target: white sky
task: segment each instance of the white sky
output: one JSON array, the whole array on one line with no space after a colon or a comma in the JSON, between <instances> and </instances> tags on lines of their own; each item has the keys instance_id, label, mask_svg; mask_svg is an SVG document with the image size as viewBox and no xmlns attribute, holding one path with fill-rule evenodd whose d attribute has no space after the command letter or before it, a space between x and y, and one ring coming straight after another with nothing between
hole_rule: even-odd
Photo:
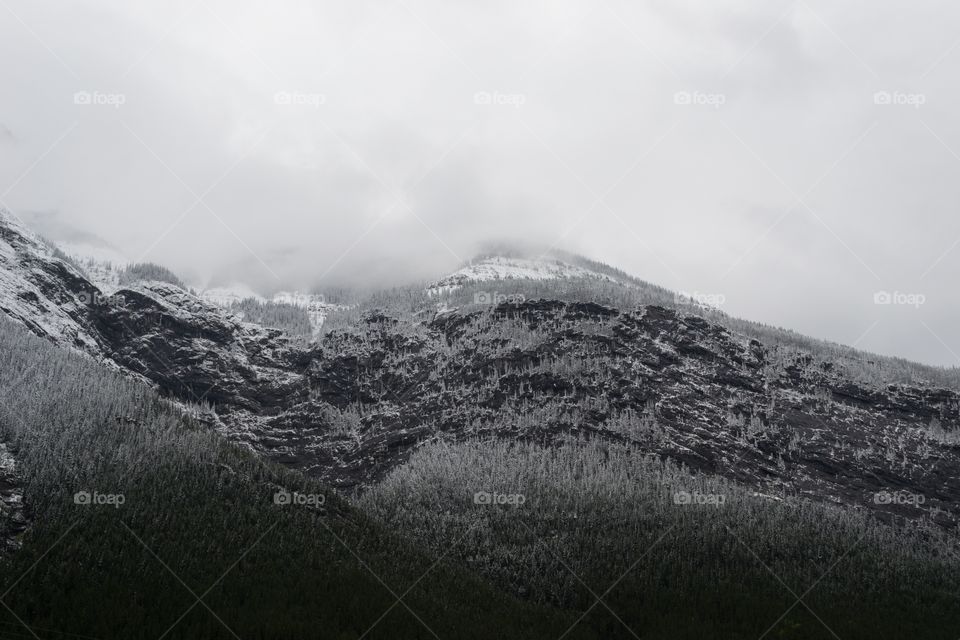
<instances>
[{"instance_id":1,"label":"white sky","mask_svg":"<svg viewBox=\"0 0 960 640\"><path fill-rule=\"evenodd\" d=\"M876 351L939 364L960 364L960 300L953 285L960 266L960 119L960 6L946 2L761 2L649 0L307 2L65 2L0 0L0 201L55 236L82 230L121 248L131 258L162 262L195 281L237 278L268 289L356 279L394 282L447 272L488 239L514 239L576 250L673 289L723 295L727 312ZM924 295L923 305L874 305L876 291ZM105 104L75 104L77 91ZM889 92L891 104L876 104L879 91Z\"/></svg>"}]
</instances>

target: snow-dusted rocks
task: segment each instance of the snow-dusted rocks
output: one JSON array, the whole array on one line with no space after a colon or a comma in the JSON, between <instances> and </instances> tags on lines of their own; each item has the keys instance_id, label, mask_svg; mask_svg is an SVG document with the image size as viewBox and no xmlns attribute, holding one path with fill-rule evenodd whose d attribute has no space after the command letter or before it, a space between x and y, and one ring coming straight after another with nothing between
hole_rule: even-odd
<instances>
[{"instance_id":1,"label":"snow-dusted rocks","mask_svg":"<svg viewBox=\"0 0 960 640\"><path fill-rule=\"evenodd\" d=\"M208 402L230 408L259 411L281 402L301 384L299 373L305 360L302 353L292 347L282 332L242 321L237 315L228 313L174 285L160 282L150 282L117 292L109 304L96 308L94 314L96 325L110 357L126 368L146 377L167 391L189 402Z\"/></svg>"},{"instance_id":2,"label":"snow-dusted rocks","mask_svg":"<svg viewBox=\"0 0 960 640\"><path fill-rule=\"evenodd\" d=\"M30 328L33 332L58 344L94 354L99 351L97 340L88 323L87 308L91 303L102 298L104 293L72 265L55 257L53 251L37 236L6 210L0 209L0 311Z\"/></svg>"},{"instance_id":3,"label":"snow-dusted rocks","mask_svg":"<svg viewBox=\"0 0 960 640\"><path fill-rule=\"evenodd\" d=\"M199 294L202 299L214 305L228 310L235 305L245 301L255 301L259 303L271 303L281 305L288 305L302 309L307 312L311 326L313 339L318 338L327 315L333 310L345 309L343 305L328 303L322 294L304 293L297 291L280 291L269 297L262 296L244 284L234 284L229 286L205 289Z\"/></svg>"},{"instance_id":4,"label":"snow-dusted rocks","mask_svg":"<svg viewBox=\"0 0 960 640\"><path fill-rule=\"evenodd\" d=\"M263 303L266 299L248 286L238 283L230 285L208 288L201 291L199 295L202 299L211 304L223 308L227 308L236 303L246 300L255 300Z\"/></svg>"}]
</instances>

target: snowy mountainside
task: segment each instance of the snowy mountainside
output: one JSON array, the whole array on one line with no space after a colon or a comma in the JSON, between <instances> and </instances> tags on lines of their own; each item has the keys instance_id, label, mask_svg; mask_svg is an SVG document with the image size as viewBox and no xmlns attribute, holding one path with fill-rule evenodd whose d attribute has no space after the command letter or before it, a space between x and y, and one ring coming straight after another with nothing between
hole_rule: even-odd
<instances>
[{"instance_id":1,"label":"snowy mountainside","mask_svg":"<svg viewBox=\"0 0 960 640\"><path fill-rule=\"evenodd\" d=\"M428 290L432 292L442 292L456 289L468 283L501 281L506 280L556 280L580 278L590 278L615 283L620 281L607 274L551 257L527 258L496 255L483 258L467 265L433 283Z\"/></svg>"},{"instance_id":2,"label":"snowy mountainside","mask_svg":"<svg viewBox=\"0 0 960 640\"><path fill-rule=\"evenodd\" d=\"M192 377L197 381L208 375L209 385L218 380L224 387L230 383L255 389L262 383L274 388L284 386L289 348L281 332L245 322L235 314L208 303L176 285L157 281L142 281L111 288L101 288L50 245L6 211L0 210L0 312L52 343L90 355L109 366L120 366L140 377L184 387L181 381L166 378L182 356L196 369ZM237 372L237 380L225 380L223 369Z\"/></svg>"},{"instance_id":3,"label":"snowy mountainside","mask_svg":"<svg viewBox=\"0 0 960 640\"><path fill-rule=\"evenodd\" d=\"M327 304L325 298L322 294L309 294L296 291L280 291L272 296L272 302L279 304L288 304L299 308L310 309L320 308Z\"/></svg>"},{"instance_id":4,"label":"snowy mountainside","mask_svg":"<svg viewBox=\"0 0 960 640\"><path fill-rule=\"evenodd\" d=\"M0 311L25 325L37 334L88 353L98 353L98 342L88 323L86 307L90 300L101 297L103 293L72 265L55 257L53 249L6 210L0 209Z\"/></svg>"},{"instance_id":5,"label":"snowy mountainside","mask_svg":"<svg viewBox=\"0 0 960 640\"><path fill-rule=\"evenodd\" d=\"M120 275L131 262L125 255L112 247L80 242L57 241L56 246L74 261L83 271L86 276L106 295L112 295L120 286Z\"/></svg>"},{"instance_id":6,"label":"snowy mountainside","mask_svg":"<svg viewBox=\"0 0 960 640\"><path fill-rule=\"evenodd\" d=\"M106 295L111 295L120 288L120 276L126 265L105 261L101 261L90 258L82 259L75 256L71 255L91 281Z\"/></svg>"},{"instance_id":7,"label":"snowy mountainside","mask_svg":"<svg viewBox=\"0 0 960 640\"><path fill-rule=\"evenodd\" d=\"M584 436L626 442L701 471L723 476L769 495L797 494L871 510L883 516L927 519L951 529L960 521L960 395L956 388L899 384L852 374L827 353L763 343L697 314L648 302L619 306L592 301L549 299L549 287L536 299L466 306L433 316L407 312L384 296L346 329L329 332L310 345L292 339L282 331L247 322L171 283L140 281L109 296L9 215L0 220L0 310L58 345L81 349L149 381L167 395L184 402L213 404L213 423L235 441L338 486L353 487L374 482L405 461L414 447L438 437L457 439L465 434L559 442ZM480 259L500 281L532 265L502 256ZM534 265L546 282L583 277L583 270ZM924 498L924 505L889 502L889 493L907 488ZM276 299L323 310L322 300L288 292ZM589 282L610 283L616 274L594 269ZM423 305L434 306L418 287Z\"/></svg>"},{"instance_id":8,"label":"snowy mountainside","mask_svg":"<svg viewBox=\"0 0 960 640\"><path fill-rule=\"evenodd\" d=\"M226 286L213 287L204 289L199 292L199 297L210 304L223 308L228 308L235 303L247 300L255 300L259 302L266 302L265 298L246 285L236 283Z\"/></svg>"},{"instance_id":9,"label":"snowy mountainside","mask_svg":"<svg viewBox=\"0 0 960 640\"><path fill-rule=\"evenodd\" d=\"M318 339L327 316L332 311L343 310L349 308L345 305L328 303L324 295L320 294L309 294L296 291L292 292L282 291L273 295L271 301L276 304L285 304L306 310L309 317L313 339Z\"/></svg>"},{"instance_id":10,"label":"snowy mountainside","mask_svg":"<svg viewBox=\"0 0 960 640\"><path fill-rule=\"evenodd\" d=\"M329 311L345 309L344 305L328 303L322 294L305 293L297 291L280 291L268 297L261 295L248 286L240 283L235 283L230 285L205 289L199 293L199 297L205 301L223 309L229 310L236 305L245 301L255 301L262 304L288 305L306 311L310 321L313 337L318 337Z\"/></svg>"}]
</instances>

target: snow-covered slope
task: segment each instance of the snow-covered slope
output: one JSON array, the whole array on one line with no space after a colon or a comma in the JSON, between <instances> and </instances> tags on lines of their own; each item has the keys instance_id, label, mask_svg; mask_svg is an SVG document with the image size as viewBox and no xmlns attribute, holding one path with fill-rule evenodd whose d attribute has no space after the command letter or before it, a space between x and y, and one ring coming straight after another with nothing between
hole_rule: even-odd
<instances>
[{"instance_id":1,"label":"snow-covered slope","mask_svg":"<svg viewBox=\"0 0 960 640\"><path fill-rule=\"evenodd\" d=\"M198 295L206 302L224 309L229 309L234 305L246 300L254 300L261 303L285 304L303 309L308 313L314 338L318 337L326 317L331 310L344 309L343 305L327 303L324 296L320 294L303 293L298 291L280 291L268 298L257 293L249 287L243 284L236 283L229 286L205 289Z\"/></svg>"},{"instance_id":2,"label":"snow-covered slope","mask_svg":"<svg viewBox=\"0 0 960 640\"><path fill-rule=\"evenodd\" d=\"M272 302L279 304L285 304L309 310L323 308L326 304L325 296L321 294L309 294L296 291L291 292L287 291L282 291L272 295Z\"/></svg>"},{"instance_id":3,"label":"snow-covered slope","mask_svg":"<svg viewBox=\"0 0 960 640\"><path fill-rule=\"evenodd\" d=\"M230 285L226 286L208 288L203 290L199 293L199 297L208 303L223 308L227 308L236 303L246 300L252 299L263 303L266 299L248 286L240 283L235 283Z\"/></svg>"},{"instance_id":4,"label":"snow-covered slope","mask_svg":"<svg viewBox=\"0 0 960 640\"><path fill-rule=\"evenodd\" d=\"M130 263L127 257L114 248L86 243L58 241L56 246L77 263L90 280L107 295L112 295L120 286L119 282L120 274Z\"/></svg>"},{"instance_id":5,"label":"snow-covered slope","mask_svg":"<svg viewBox=\"0 0 960 640\"><path fill-rule=\"evenodd\" d=\"M199 293L199 297L209 303L220 307L227 308L236 303L248 300L254 300L261 303L270 302L277 304L286 304L308 310L321 308L326 306L325 296L318 294L310 294L297 291L280 291L269 297L261 295L245 284L239 283L234 283L230 285L204 289Z\"/></svg>"},{"instance_id":6,"label":"snow-covered slope","mask_svg":"<svg viewBox=\"0 0 960 640\"><path fill-rule=\"evenodd\" d=\"M606 274L560 260L547 257L539 258L528 258L493 256L477 260L432 284L428 290L435 293L454 290L468 283L526 279L533 280L553 280L583 278L590 278L611 282L620 282Z\"/></svg>"},{"instance_id":7,"label":"snow-covered slope","mask_svg":"<svg viewBox=\"0 0 960 640\"><path fill-rule=\"evenodd\" d=\"M101 261L90 258L85 259L81 259L71 254L67 254L71 256L83 270L84 274L106 295L111 295L117 291L120 287L120 276L126 265L106 261Z\"/></svg>"},{"instance_id":8,"label":"snow-covered slope","mask_svg":"<svg viewBox=\"0 0 960 640\"><path fill-rule=\"evenodd\" d=\"M88 322L87 306L100 300L104 294L71 264L56 257L52 249L9 212L0 208L0 311L30 328L34 333L48 338L59 344L72 347L90 353L97 353L100 349Z\"/></svg>"}]
</instances>

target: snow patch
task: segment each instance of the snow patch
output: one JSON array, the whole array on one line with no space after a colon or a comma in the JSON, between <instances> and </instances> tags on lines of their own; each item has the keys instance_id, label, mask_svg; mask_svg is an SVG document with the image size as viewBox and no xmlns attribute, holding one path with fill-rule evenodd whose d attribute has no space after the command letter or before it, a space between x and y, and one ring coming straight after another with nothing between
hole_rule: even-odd
<instances>
[{"instance_id":1,"label":"snow patch","mask_svg":"<svg viewBox=\"0 0 960 640\"><path fill-rule=\"evenodd\" d=\"M544 258L540 259L514 258L496 256L483 259L468 265L432 284L427 291L432 294L439 294L455 290L469 283L527 279L544 281L551 280L590 278L615 283L619 281L607 275L582 267L564 262L560 260Z\"/></svg>"},{"instance_id":2,"label":"snow patch","mask_svg":"<svg viewBox=\"0 0 960 640\"><path fill-rule=\"evenodd\" d=\"M265 302L267 299L257 293L247 285L236 283L227 286L204 289L199 293L199 297L206 302L222 308L228 308L234 304L250 299L253 299L259 302Z\"/></svg>"},{"instance_id":3,"label":"snow patch","mask_svg":"<svg viewBox=\"0 0 960 640\"><path fill-rule=\"evenodd\" d=\"M281 291L274 294L270 298L262 296L246 285L237 283L228 286L206 289L199 294L200 298L206 302L224 309L229 309L234 305L246 300L254 300L261 303L271 302L275 304L287 304L307 311L310 321L313 338L318 338L327 315L334 310L341 310L349 308L343 305L327 303L324 295L307 293L296 291Z\"/></svg>"}]
</instances>

